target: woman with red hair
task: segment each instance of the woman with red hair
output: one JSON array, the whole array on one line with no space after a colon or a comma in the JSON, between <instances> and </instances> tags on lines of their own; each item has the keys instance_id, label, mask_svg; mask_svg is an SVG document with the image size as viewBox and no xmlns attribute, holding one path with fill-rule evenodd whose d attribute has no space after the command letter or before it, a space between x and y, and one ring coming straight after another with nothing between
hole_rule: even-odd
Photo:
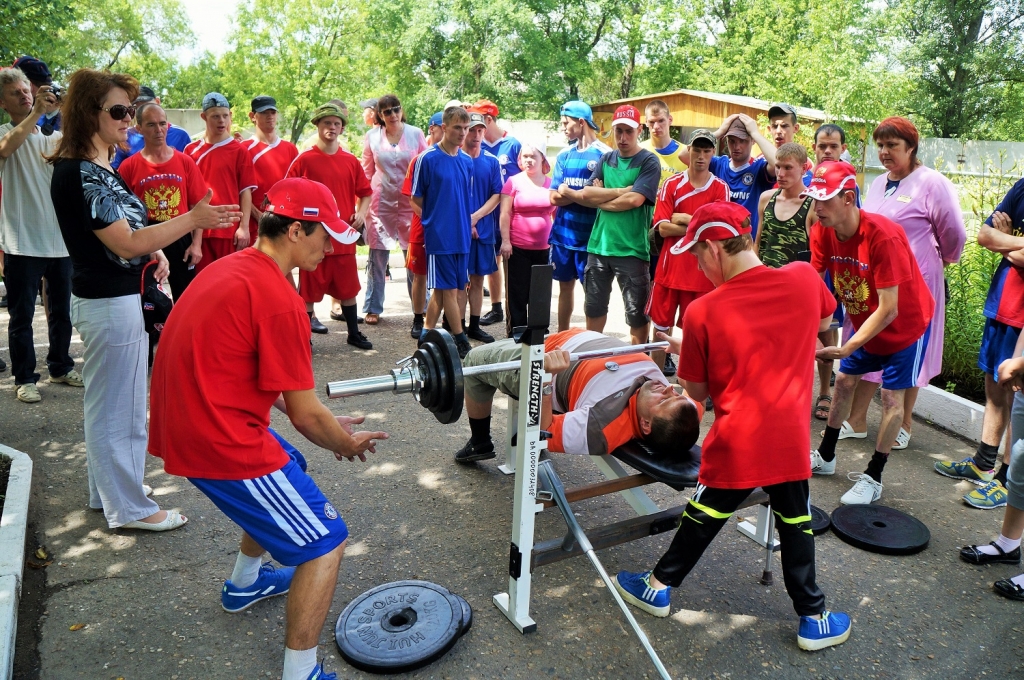
<instances>
[{"instance_id":1,"label":"woman with red hair","mask_svg":"<svg viewBox=\"0 0 1024 680\"><path fill-rule=\"evenodd\" d=\"M920 388L941 372L945 315L944 266L958 261L967 238L956 188L944 175L923 165L918 157L919 131L910 120L900 117L891 117L882 121L873 132L879 159L888 172L876 178L871 184L863 207L865 211L884 215L902 226L909 240L920 270L935 301L929 342L921 367L916 387L905 390L903 420L893 450L906 449L910 441L913 409ZM868 405L881 380L880 372L864 375L856 391L849 420L843 423L840 438L866 438ZM844 327L844 338L853 331Z\"/></svg>"}]
</instances>

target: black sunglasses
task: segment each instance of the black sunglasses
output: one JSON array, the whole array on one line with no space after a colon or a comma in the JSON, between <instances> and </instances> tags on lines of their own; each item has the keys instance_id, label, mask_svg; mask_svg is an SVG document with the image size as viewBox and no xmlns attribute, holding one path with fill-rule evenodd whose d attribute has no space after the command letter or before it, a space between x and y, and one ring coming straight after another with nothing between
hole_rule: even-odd
<instances>
[{"instance_id":1,"label":"black sunglasses","mask_svg":"<svg viewBox=\"0 0 1024 680\"><path fill-rule=\"evenodd\" d=\"M109 107L101 107L100 110L108 112L113 120L123 120L127 116L134 119L137 110L135 106L117 105Z\"/></svg>"},{"instance_id":2,"label":"black sunglasses","mask_svg":"<svg viewBox=\"0 0 1024 680\"><path fill-rule=\"evenodd\" d=\"M382 110L381 113L382 116L388 116L394 114L400 113L402 111L402 107L400 105L394 107Z\"/></svg>"}]
</instances>

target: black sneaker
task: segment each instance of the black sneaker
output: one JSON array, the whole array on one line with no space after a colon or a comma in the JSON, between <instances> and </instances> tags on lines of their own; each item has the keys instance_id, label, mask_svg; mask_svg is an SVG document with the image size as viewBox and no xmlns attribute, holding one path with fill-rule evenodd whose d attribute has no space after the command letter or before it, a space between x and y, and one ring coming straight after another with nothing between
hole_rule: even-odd
<instances>
[{"instance_id":1,"label":"black sneaker","mask_svg":"<svg viewBox=\"0 0 1024 680\"><path fill-rule=\"evenodd\" d=\"M418 340L420 336L423 329L424 321L422 317L418 318L414 318L410 332L410 336L414 339Z\"/></svg>"},{"instance_id":2,"label":"black sneaker","mask_svg":"<svg viewBox=\"0 0 1024 680\"><path fill-rule=\"evenodd\" d=\"M484 287L482 292L484 297L490 297L490 292L488 288L486 287Z\"/></svg>"},{"instance_id":3,"label":"black sneaker","mask_svg":"<svg viewBox=\"0 0 1024 680\"><path fill-rule=\"evenodd\" d=\"M676 375L677 368L673 358L673 354L666 354L666 358L664 367L662 370L664 376L669 377Z\"/></svg>"},{"instance_id":4,"label":"black sneaker","mask_svg":"<svg viewBox=\"0 0 1024 680\"><path fill-rule=\"evenodd\" d=\"M329 333L329 329L319 321L315 315L310 318L310 328L312 333L321 334L325 334Z\"/></svg>"},{"instance_id":5,"label":"black sneaker","mask_svg":"<svg viewBox=\"0 0 1024 680\"><path fill-rule=\"evenodd\" d=\"M503 322L504 318L503 311L492 307L492 309L486 314L481 317L480 321L480 325L485 326Z\"/></svg>"},{"instance_id":6,"label":"black sneaker","mask_svg":"<svg viewBox=\"0 0 1024 680\"><path fill-rule=\"evenodd\" d=\"M486 444L474 445L471 439L466 445L455 454L455 462L462 464L466 464L478 461L492 459L496 457L493 442L489 440Z\"/></svg>"},{"instance_id":7,"label":"black sneaker","mask_svg":"<svg viewBox=\"0 0 1024 680\"><path fill-rule=\"evenodd\" d=\"M471 339L483 342L483 343L488 344L494 342L495 338L491 335L478 327L475 328L471 327L466 330L466 335Z\"/></svg>"},{"instance_id":8,"label":"black sneaker","mask_svg":"<svg viewBox=\"0 0 1024 680\"><path fill-rule=\"evenodd\" d=\"M7 366L6 362L2 359L0 359L0 372L2 372L6 370Z\"/></svg>"},{"instance_id":9,"label":"black sneaker","mask_svg":"<svg viewBox=\"0 0 1024 680\"><path fill-rule=\"evenodd\" d=\"M470 351L472 347L468 341L460 341L457 339L455 340L457 349L460 359L464 359Z\"/></svg>"},{"instance_id":10,"label":"black sneaker","mask_svg":"<svg viewBox=\"0 0 1024 680\"><path fill-rule=\"evenodd\" d=\"M357 334L349 334L347 338L347 343L363 350L371 350L373 346L366 336L360 332L355 333Z\"/></svg>"}]
</instances>

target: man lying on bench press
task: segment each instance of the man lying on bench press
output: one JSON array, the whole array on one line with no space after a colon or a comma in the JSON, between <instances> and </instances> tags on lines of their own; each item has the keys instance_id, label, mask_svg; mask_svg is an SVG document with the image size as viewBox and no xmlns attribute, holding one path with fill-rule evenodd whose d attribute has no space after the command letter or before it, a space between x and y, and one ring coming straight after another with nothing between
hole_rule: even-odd
<instances>
[{"instance_id":1,"label":"man lying on bench press","mask_svg":"<svg viewBox=\"0 0 1024 680\"><path fill-rule=\"evenodd\" d=\"M625 342L597 332L575 328L547 336L545 340L545 370L554 375L552 385L544 388L540 427L553 433L547 444L548 451L581 454L604 455L633 439L640 439L656 451L688 450L696 441L704 408L669 384L656 363L644 352L618 356L611 360L605 358L570 361L569 353L628 346ZM465 408L472 432L470 441L454 455L456 462L464 464L494 458L495 452L490 432L492 401L497 389L514 399L519 396L519 370L465 376ZM462 362L465 367L513 361L521 357L523 346L511 338L473 348Z\"/></svg>"},{"instance_id":2,"label":"man lying on bench press","mask_svg":"<svg viewBox=\"0 0 1024 680\"><path fill-rule=\"evenodd\" d=\"M659 338L671 342L670 352L680 354L677 374L694 400L712 398L716 418L703 444L697 489L686 507L679 528L669 548L652 572L620 572L613 582L626 601L658 617L670 614L670 590L679 586L728 519L753 490L760 486L769 496L780 539L785 586L800 620L798 643L803 650L815 650L842 643L848 638L851 624L848 614L827 612L824 595L816 583L808 483L811 465L803 448L810 441L809 424L817 334L829 327L837 302L812 267L797 261L776 270L763 266L752 246L749 212L737 203L716 202L699 207L693 214L685 236L673 247L695 254L700 268L717 288L689 305L684 317L682 342L659 333Z\"/></svg>"}]
</instances>

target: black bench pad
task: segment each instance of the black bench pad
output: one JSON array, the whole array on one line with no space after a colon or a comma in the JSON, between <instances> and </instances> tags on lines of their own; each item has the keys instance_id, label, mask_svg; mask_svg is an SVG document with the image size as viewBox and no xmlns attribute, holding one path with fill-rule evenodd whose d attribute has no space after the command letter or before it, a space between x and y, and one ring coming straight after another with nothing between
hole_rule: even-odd
<instances>
[{"instance_id":1,"label":"black bench pad","mask_svg":"<svg viewBox=\"0 0 1024 680\"><path fill-rule=\"evenodd\" d=\"M636 439L612 451L611 455L629 466L678 491L696 487L701 458L701 447L697 445L686 451L669 454L657 453Z\"/></svg>"}]
</instances>

